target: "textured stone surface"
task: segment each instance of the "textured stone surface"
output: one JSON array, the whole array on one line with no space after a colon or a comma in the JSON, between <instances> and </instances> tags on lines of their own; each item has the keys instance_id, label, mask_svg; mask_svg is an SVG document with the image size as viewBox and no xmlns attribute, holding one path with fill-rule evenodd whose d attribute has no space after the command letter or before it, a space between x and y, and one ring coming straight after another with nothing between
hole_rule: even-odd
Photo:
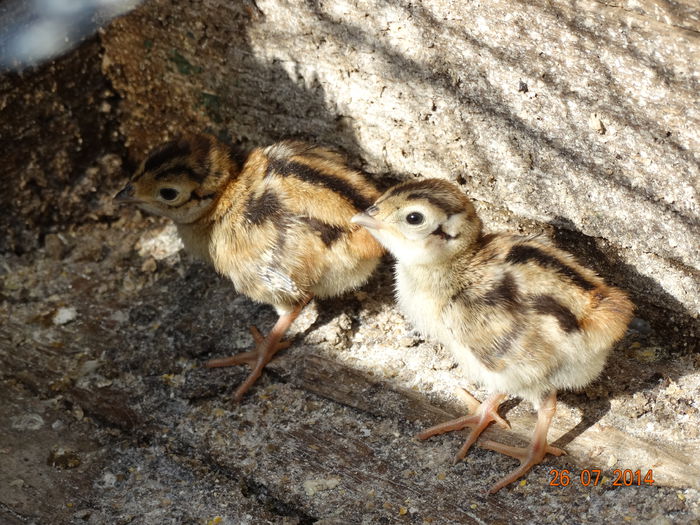
<instances>
[{"instance_id":1,"label":"textured stone surface","mask_svg":"<svg viewBox=\"0 0 700 525\"><path fill-rule=\"evenodd\" d=\"M700 226L699 217L700 80L696 66L700 61L700 10L694 2L516 2L507 0L459 3L436 1L422 3L354 1L296 3L272 0L254 2L173 2L156 0L115 23L103 33L106 73L124 98L122 127L132 154L137 157L167 135L189 128L209 129L236 140L260 143L292 135L312 138L344 148L365 169L382 179L386 177L437 176L456 180L477 201L490 228L512 225L538 232L550 225L569 237L567 246L631 291L644 316L683 326L687 334L696 333L700 308Z\"/></svg>"},{"instance_id":2,"label":"textured stone surface","mask_svg":"<svg viewBox=\"0 0 700 525\"><path fill-rule=\"evenodd\" d=\"M116 96L100 70L100 43L93 39L63 58L20 74L10 72L0 76L0 149L3 161L0 177L4 188L0 195L0 230L0 252L11 251L22 253L32 251L42 244L45 234L67 228L71 224L83 221L99 207L103 194L108 166L95 163L98 151L122 152L115 128Z\"/></svg>"},{"instance_id":3,"label":"textured stone surface","mask_svg":"<svg viewBox=\"0 0 700 525\"><path fill-rule=\"evenodd\" d=\"M361 290L339 299L312 304L295 327L295 343L276 358L241 404L231 402L232 392L247 372L241 367L212 370L201 366L205 360L248 349L252 341L247 329L251 323L267 330L275 320L274 311L235 294L230 284L200 263L191 262L172 241L173 226L162 221L146 220L131 208L116 213L107 205L99 213L114 220L81 226L62 234L67 248L61 256L46 248L23 256L8 256L0 281L0 359L0 442L0 523L92 523L309 524L444 523L692 523L700 517L700 358L696 355L671 356L663 336L632 330L612 355L601 378L580 393L561 393L550 438L569 455L548 458L520 482L490 497L484 491L518 462L477 447L457 466L451 461L465 436L457 432L420 442L413 437L421 429L467 410L455 394L457 387L468 387L481 399L486 393L461 380L446 351L418 338L392 305L390 268L388 264ZM513 426L512 431L488 429L487 437L521 445L533 429L532 406L511 399L502 410ZM616 469L653 473L654 484L613 485ZM553 469L570 471L569 486L551 486ZM585 469L601 469L599 483L583 485L580 476ZM74 310L71 320L57 325L56 316L66 309Z\"/></svg>"}]
</instances>

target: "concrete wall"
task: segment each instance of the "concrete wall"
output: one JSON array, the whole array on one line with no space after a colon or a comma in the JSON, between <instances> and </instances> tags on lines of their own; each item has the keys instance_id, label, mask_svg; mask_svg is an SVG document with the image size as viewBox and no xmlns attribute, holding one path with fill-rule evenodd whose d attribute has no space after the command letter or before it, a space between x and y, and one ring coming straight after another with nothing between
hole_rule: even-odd
<instances>
[{"instance_id":1,"label":"concrete wall","mask_svg":"<svg viewBox=\"0 0 700 525\"><path fill-rule=\"evenodd\" d=\"M700 129L700 10L694 2L624 2L516 0L402 2L366 1L290 2L270 0L232 2L225 0L178 2L154 0L114 23L103 32L104 71L123 98L121 123L131 154L137 158L162 139L184 129L208 129L237 141L262 143L292 135L342 147L357 164L380 179L434 176L455 180L475 199L488 227L546 231L609 278L631 291L643 318L682 328L684 336L696 334L700 309L700 226L698 205Z\"/></svg>"}]
</instances>

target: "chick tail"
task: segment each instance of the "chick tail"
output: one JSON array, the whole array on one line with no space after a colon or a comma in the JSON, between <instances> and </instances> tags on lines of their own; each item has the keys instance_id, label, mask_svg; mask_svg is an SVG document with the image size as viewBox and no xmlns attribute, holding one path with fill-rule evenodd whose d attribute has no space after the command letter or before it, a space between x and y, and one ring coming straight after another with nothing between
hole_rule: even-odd
<instances>
[{"instance_id":1,"label":"chick tail","mask_svg":"<svg viewBox=\"0 0 700 525\"><path fill-rule=\"evenodd\" d=\"M607 286L600 286L593 290L591 308L589 314L579 321L579 325L583 332L587 334L591 341L597 346L607 348L621 339L625 334L628 325L632 318L635 307L624 292L616 288Z\"/></svg>"}]
</instances>

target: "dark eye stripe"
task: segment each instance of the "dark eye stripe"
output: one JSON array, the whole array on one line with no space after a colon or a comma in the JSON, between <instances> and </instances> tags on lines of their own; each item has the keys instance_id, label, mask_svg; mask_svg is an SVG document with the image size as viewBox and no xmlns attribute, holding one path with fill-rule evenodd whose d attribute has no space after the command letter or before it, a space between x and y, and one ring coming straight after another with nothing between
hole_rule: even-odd
<instances>
[{"instance_id":1,"label":"dark eye stripe","mask_svg":"<svg viewBox=\"0 0 700 525\"><path fill-rule=\"evenodd\" d=\"M442 225L439 225L431 234L431 235L435 235L447 241L448 240L453 240L459 237L459 234L453 236L448 234L443 230Z\"/></svg>"},{"instance_id":2,"label":"dark eye stripe","mask_svg":"<svg viewBox=\"0 0 700 525\"><path fill-rule=\"evenodd\" d=\"M192 193L189 199L177 205L173 206L174 205L169 205L170 208L178 208L183 206L193 201L202 201L212 199L216 197L216 193L212 193L200 196Z\"/></svg>"},{"instance_id":3,"label":"dark eye stripe","mask_svg":"<svg viewBox=\"0 0 700 525\"><path fill-rule=\"evenodd\" d=\"M293 176L299 179L312 184L322 186L338 194L350 202L355 208L358 211L364 210L373 204L373 200L365 196L348 181L334 175L320 171L304 164L296 162L277 159L270 159L267 170L267 175L276 174L284 177Z\"/></svg>"},{"instance_id":4,"label":"dark eye stripe","mask_svg":"<svg viewBox=\"0 0 700 525\"><path fill-rule=\"evenodd\" d=\"M194 200L199 201L205 200L212 199L216 197L216 193L214 192L212 193L206 194L201 196L194 193L191 194L190 200Z\"/></svg>"}]
</instances>

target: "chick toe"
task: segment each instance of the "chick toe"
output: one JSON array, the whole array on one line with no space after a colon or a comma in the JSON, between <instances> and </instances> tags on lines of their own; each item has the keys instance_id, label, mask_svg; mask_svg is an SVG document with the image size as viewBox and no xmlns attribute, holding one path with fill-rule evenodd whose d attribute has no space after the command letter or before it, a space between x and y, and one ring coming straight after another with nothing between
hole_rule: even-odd
<instances>
[{"instance_id":1,"label":"chick toe","mask_svg":"<svg viewBox=\"0 0 700 525\"><path fill-rule=\"evenodd\" d=\"M501 453L519 459L522 465L495 484L487 493L492 494L523 476L534 466L540 463L547 453L557 456L564 455L565 451L547 444L547 435L550 424L556 410L556 394L550 394L538 411L538 419L532 439L528 447L514 447L488 440L482 443L481 447Z\"/></svg>"},{"instance_id":2,"label":"chick toe","mask_svg":"<svg viewBox=\"0 0 700 525\"><path fill-rule=\"evenodd\" d=\"M427 439L433 436L452 431L460 430L469 426L471 430L466 441L454 458L454 462L456 463L463 459L471 446L473 445L481 434L492 422L496 422L501 426L508 428L509 424L497 413L497 409L506 396L505 394L495 394L486 399L482 404L477 401L469 394L470 399L478 404L472 405L475 409L473 414L448 421L429 428L417 435L418 439L423 440Z\"/></svg>"}]
</instances>

